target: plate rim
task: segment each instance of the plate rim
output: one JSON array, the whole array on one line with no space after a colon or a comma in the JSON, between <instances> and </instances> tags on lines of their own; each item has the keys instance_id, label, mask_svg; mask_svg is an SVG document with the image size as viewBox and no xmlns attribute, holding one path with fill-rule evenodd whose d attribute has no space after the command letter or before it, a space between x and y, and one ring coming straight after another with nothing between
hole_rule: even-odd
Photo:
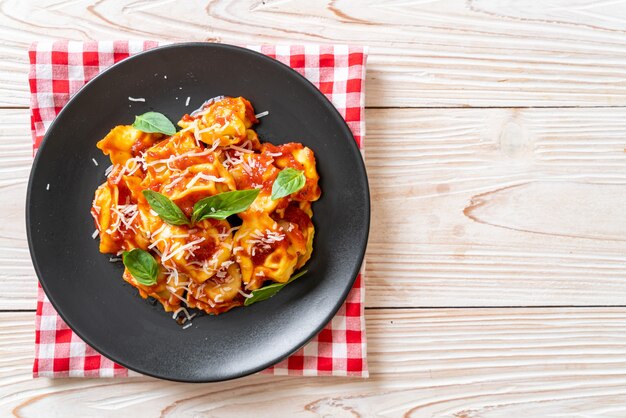
<instances>
[{"instance_id":1,"label":"plate rim","mask_svg":"<svg viewBox=\"0 0 626 418\"><path fill-rule=\"evenodd\" d=\"M232 380L254 374L278 363L295 353L309 342L333 319L351 291L364 263L365 253L368 245L371 222L371 200L368 177L363 157L352 132L345 119L330 100L308 79L289 66L273 58L254 50L230 44L206 42L182 42L157 46L127 57L103 70L86 83L72 96L55 117L45 133L34 157L29 175L26 197L25 217L27 240L30 257L39 283L56 312L72 331L81 338L83 342L108 359L130 370L143 375L170 381L189 383L206 383ZM361 178L364 183L365 204L364 209L365 213L364 226L365 235L363 240L360 244L357 267L352 270L351 277L341 295L327 316L321 324L314 328L304 340L295 344L293 349L257 366L229 374L224 378L196 378L174 377L128 365L125 359L114 358L104 349L95 345L68 320L56 301L51 297L33 249L35 234L32 227L31 216L31 201L33 193L37 193L34 189L35 172L50 136L62 115L70 112L72 102L83 95L89 86L95 81L109 73L114 71L122 64L134 60L140 59L145 55L159 54L162 50L180 49L189 47L214 48L228 50L249 55L286 69L308 85L308 87L342 123L342 127L351 139L350 147L357 160L358 171L355 175Z\"/></svg>"}]
</instances>

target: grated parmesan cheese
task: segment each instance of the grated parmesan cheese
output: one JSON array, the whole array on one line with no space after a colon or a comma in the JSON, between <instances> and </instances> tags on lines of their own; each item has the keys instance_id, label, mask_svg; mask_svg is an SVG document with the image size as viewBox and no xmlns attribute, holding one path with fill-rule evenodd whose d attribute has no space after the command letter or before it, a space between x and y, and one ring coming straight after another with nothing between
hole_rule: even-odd
<instances>
[{"instance_id":1,"label":"grated parmesan cheese","mask_svg":"<svg viewBox=\"0 0 626 418\"><path fill-rule=\"evenodd\" d=\"M188 106L190 101L190 97L188 96L186 100L185 104L186 108Z\"/></svg>"},{"instance_id":2,"label":"grated parmesan cheese","mask_svg":"<svg viewBox=\"0 0 626 418\"><path fill-rule=\"evenodd\" d=\"M177 184L185 178L181 176L182 177L177 177L170 183L163 188L165 189L169 189L176 185Z\"/></svg>"},{"instance_id":3,"label":"grated parmesan cheese","mask_svg":"<svg viewBox=\"0 0 626 418\"><path fill-rule=\"evenodd\" d=\"M158 243L162 241L162 242L166 243L164 239L162 238L160 238L158 239L148 246L148 249L152 249L158 245Z\"/></svg>"},{"instance_id":4,"label":"grated parmesan cheese","mask_svg":"<svg viewBox=\"0 0 626 418\"><path fill-rule=\"evenodd\" d=\"M255 119L256 118L258 119L263 117L269 115L269 111L265 111L255 115Z\"/></svg>"},{"instance_id":5,"label":"grated parmesan cheese","mask_svg":"<svg viewBox=\"0 0 626 418\"><path fill-rule=\"evenodd\" d=\"M226 149L231 149L244 153L250 154L254 153L254 151L246 148L235 145L231 145Z\"/></svg>"},{"instance_id":6,"label":"grated parmesan cheese","mask_svg":"<svg viewBox=\"0 0 626 418\"><path fill-rule=\"evenodd\" d=\"M187 319L191 319L192 318L189 313L187 309L185 307L181 307L175 311L172 316L173 319L176 319L179 313L182 312L184 313Z\"/></svg>"},{"instance_id":7,"label":"grated parmesan cheese","mask_svg":"<svg viewBox=\"0 0 626 418\"><path fill-rule=\"evenodd\" d=\"M99 165L95 158L92 158L92 160L95 166L98 166Z\"/></svg>"},{"instance_id":8,"label":"grated parmesan cheese","mask_svg":"<svg viewBox=\"0 0 626 418\"><path fill-rule=\"evenodd\" d=\"M180 300L184 303L187 304L186 300L177 294L176 289L172 288L174 287L166 286L166 288L170 293L173 297L174 296Z\"/></svg>"},{"instance_id":9,"label":"grated parmesan cheese","mask_svg":"<svg viewBox=\"0 0 626 418\"><path fill-rule=\"evenodd\" d=\"M162 159L153 161L146 165L151 166L158 164L165 164L170 163L177 160L189 157L195 157L209 155L211 152L210 148L200 152L191 151L177 156L173 156L173 155L166 159Z\"/></svg>"},{"instance_id":10,"label":"grated parmesan cheese","mask_svg":"<svg viewBox=\"0 0 626 418\"><path fill-rule=\"evenodd\" d=\"M126 168L124 167L122 167L118 176L113 182L114 184L118 184L122 178L126 170Z\"/></svg>"},{"instance_id":11,"label":"grated parmesan cheese","mask_svg":"<svg viewBox=\"0 0 626 418\"><path fill-rule=\"evenodd\" d=\"M129 101L136 102L144 102L146 101L145 98L134 98L129 96L128 99Z\"/></svg>"},{"instance_id":12,"label":"grated parmesan cheese","mask_svg":"<svg viewBox=\"0 0 626 418\"><path fill-rule=\"evenodd\" d=\"M160 228L159 228L153 233L152 233L150 238L152 238L157 235L161 232L166 228L166 224L164 223L163 223Z\"/></svg>"},{"instance_id":13,"label":"grated parmesan cheese","mask_svg":"<svg viewBox=\"0 0 626 418\"><path fill-rule=\"evenodd\" d=\"M215 182L222 183L226 182L226 179L220 177L216 177L211 175L207 175L201 172L199 172L187 183L186 188L187 189L191 188L200 179L202 179L206 181L211 181Z\"/></svg>"},{"instance_id":14,"label":"grated parmesan cheese","mask_svg":"<svg viewBox=\"0 0 626 418\"><path fill-rule=\"evenodd\" d=\"M196 123L194 129L194 137L196 144L196 146L200 147L201 138L198 125L196 121Z\"/></svg>"},{"instance_id":15,"label":"grated parmesan cheese","mask_svg":"<svg viewBox=\"0 0 626 418\"><path fill-rule=\"evenodd\" d=\"M203 237L199 239L191 242L180 247L166 255L163 256L162 261L163 262L168 260L172 258L178 254L188 249L201 242L205 241L205 237ZM176 243L173 247L172 245L172 250L176 245Z\"/></svg>"}]
</instances>

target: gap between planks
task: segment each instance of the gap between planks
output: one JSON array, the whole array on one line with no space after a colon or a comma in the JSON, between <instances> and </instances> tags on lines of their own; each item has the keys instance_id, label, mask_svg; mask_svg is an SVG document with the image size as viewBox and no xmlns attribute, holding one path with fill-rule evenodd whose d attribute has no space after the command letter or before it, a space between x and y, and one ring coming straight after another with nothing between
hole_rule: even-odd
<instances>
[{"instance_id":1,"label":"gap between planks","mask_svg":"<svg viewBox=\"0 0 626 418\"><path fill-rule=\"evenodd\" d=\"M587 309L610 308L626 308L626 305L541 305L543 306L525 305L497 306L438 306L434 307L420 306L415 307L397 306L390 307L386 306L372 306L364 307L365 311L386 310L420 310L424 311L433 310L465 310L488 309L571 309ZM0 309L0 314L7 313L35 313L36 309Z\"/></svg>"},{"instance_id":2,"label":"gap between planks","mask_svg":"<svg viewBox=\"0 0 626 418\"><path fill-rule=\"evenodd\" d=\"M365 106L365 110L382 110L405 109L426 109L443 110L474 109L587 109L606 108L615 109L626 108L624 105L600 105L596 106L592 105L566 105L526 106L487 106L473 105L471 106ZM26 106L0 106L0 110L30 110L30 107Z\"/></svg>"}]
</instances>

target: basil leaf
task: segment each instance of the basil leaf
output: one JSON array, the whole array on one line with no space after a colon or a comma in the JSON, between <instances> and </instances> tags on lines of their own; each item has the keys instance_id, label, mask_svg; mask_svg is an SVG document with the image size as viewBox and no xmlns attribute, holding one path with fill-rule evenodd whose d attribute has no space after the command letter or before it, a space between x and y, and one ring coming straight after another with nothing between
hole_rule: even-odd
<instances>
[{"instance_id":1,"label":"basil leaf","mask_svg":"<svg viewBox=\"0 0 626 418\"><path fill-rule=\"evenodd\" d=\"M162 133L168 135L174 135L176 132L176 128L166 116L157 112L148 112L136 117L132 126L136 129L148 133Z\"/></svg>"},{"instance_id":2,"label":"basil leaf","mask_svg":"<svg viewBox=\"0 0 626 418\"><path fill-rule=\"evenodd\" d=\"M245 211L254 202L261 189L251 189L249 190L240 190L222 193L202 199L195 204L193 208L192 220L193 224L204 219L211 218L222 220L231 215Z\"/></svg>"},{"instance_id":3,"label":"basil leaf","mask_svg":"<svg viewBox=\"0 0 626 418\"><path fill-rule=\"evenodd\" d=\"M171 225L181 225L190 224L189 221L181 209L167 197L160 193L150 190L143 190L143 194L150 206L159 216L162 220Z\"/></svg>"},{"instance_id":4,"label":"basil leaf","mask_svg":"<svg viewBox=\"0 0 626 418\"><path fill-rule=\"evenodd\" d=\"M146 251L136 248L129 251L125 251L122 255L123 263L137 282L143 285L150 286L156 284L158 273L158 264L152 255Z\"/></svg>"},{"instance_id":5,"label":"basil leaf","mask_svg":"<svg viewBox=\"0 0 626 418\"><path fill-rule=\"evenodd\" d=\"M244 302L244 306L248 306L254 303L268 299L273 296L284 287L291 282L307 273L307 270L304 270L294 275L285 283L274 283L256 290L252 291L252 297L246 298Z\"/></svg>"},{"instance_id":6,"label":"basil leaf","mask_svg":"<svg viewBox=\"0 0 626 418\"><path fill-rule=\"evenodd\" d=\"M274 200L287 196L301 189L306 184L306 179L303 171L290 168L284 168L278 175L273 185L272 190L271 199Z\"/></svg>"}]
</instances>

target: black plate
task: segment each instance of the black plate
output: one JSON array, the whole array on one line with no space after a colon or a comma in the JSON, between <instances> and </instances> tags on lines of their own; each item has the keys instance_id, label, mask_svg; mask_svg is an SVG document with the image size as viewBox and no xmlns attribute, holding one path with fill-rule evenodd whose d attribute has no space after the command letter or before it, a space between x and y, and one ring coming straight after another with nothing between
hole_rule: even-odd
<instances>
[{"instance_id":1,"label":"black plate","mask_svg":"<svg viewBox=\"0 0 626 418\"><path fill-rule=\"evenodd\" d=\"M36 272L48 297L61 316L80 337L105 356L137 372L165 379L194 382L218 381L244 376L271 366L300 348L330 320L341 305L353 283L363 259L369 227L370 208L367 179L361 156L347 125L330 102L309 82L287 66L254 51L226 45L201 43L167 46L142 53L120 62L98 76L77 93L60 113L48 131L35 159L28 187L26 218L29 245ZM104 181L103 172L110 163L94 145L115 125L132 123L134 116L154 109L174 120L202 104L204 100L218 95L243 96L251 101L257 112L270 111L257 127L260 139L278 144L293 141L301 142L314 150L321 179L322 198L313 205L316 231L313 256L308 265L309 273L288 286L271 299L217 316L204 316L193 320L193 326L184 330L159 305L154 306L139 297L136 290L122 280L122 264L109 262L109 256L98 252L98 241L90 238L95 226L89 212L95 189ZM145 98L145 103L129 101L128 96ZM184 107L187 96L191 97L190 107ZM98 161L99 166L93 166L92 157Z\"/></svg>"}]
</instances>

